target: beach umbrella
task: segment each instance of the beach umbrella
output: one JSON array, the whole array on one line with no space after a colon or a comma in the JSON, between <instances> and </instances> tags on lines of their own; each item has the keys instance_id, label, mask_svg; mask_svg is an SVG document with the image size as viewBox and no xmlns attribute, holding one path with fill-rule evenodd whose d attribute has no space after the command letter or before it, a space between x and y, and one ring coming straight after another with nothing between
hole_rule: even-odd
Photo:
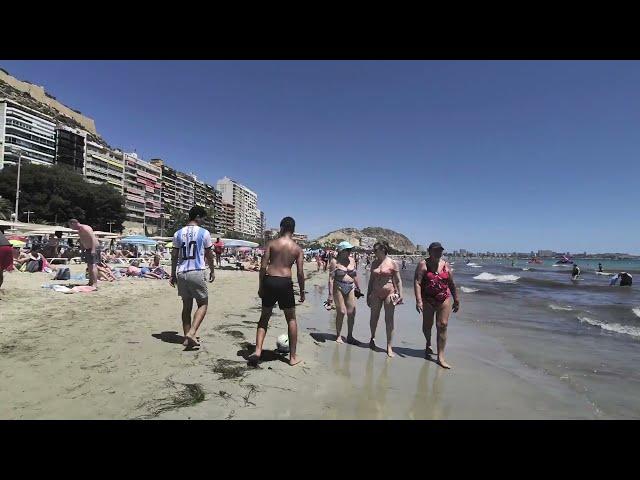
<instances>
[{"instance_id":1,"label":"beach umbrella","mask_svg":"<svg viewBox=\"0 0 640 480\"><path fill-rule=\"evenodd\" d=\"M26 242L20 240L8 239L9 243L14 247L24 247L26 244Z\"/></svg>"},{"instance_id":2,"label":"beach umbrella","mask_svg":"<svg viewBox=\"0 0 640 480\"><path fill-rule=\"evenodd\" d=\"M245 246L237 248L238 251L251 251L251 248L249 247L243 247Z\"/></svg>"},{"instance_id":3,"label":"beach umbrella","mask_svg":"<svg viewBox=\"0 0 640 480\"><path fill-rule=\"evenodd\" d=\"M223 239L226 248L227 247L252 247L254 248L259 246L259 244L254 242L247 241L234 239Z\"/></svg>"},{"instance_id":4,"label":"beach umbrella","mask_svg":"<svg viewBox=\"0 0 640 480\"><path fill-rule=\"evenodd\" d=\"M132 235L124 237L119 242L123 244L140 245L153 246L158 245L156 241L142 235Z\"/></svg>"},{"instance_id":5,"label":"beach umbrella","mask_svg":"<svg viewBox=\"0 0 640 480\"><path fill-rule=\"evenodd\" d=\"M168 248L173 248L173 244L174 243L170 242L166 244L165 247Z\"/></svg>"},{"instance_id":6,"label":"beach umbrella","mask_svg":"<svg viewBox=\"0 0 640 480\"><path fill-rule=\"evenodd\" d=\"M25 242L27 241L27 237L26 236L14 235L10 235L6 237L9 240L13 240Z\"/></svg>"}]
</instances>

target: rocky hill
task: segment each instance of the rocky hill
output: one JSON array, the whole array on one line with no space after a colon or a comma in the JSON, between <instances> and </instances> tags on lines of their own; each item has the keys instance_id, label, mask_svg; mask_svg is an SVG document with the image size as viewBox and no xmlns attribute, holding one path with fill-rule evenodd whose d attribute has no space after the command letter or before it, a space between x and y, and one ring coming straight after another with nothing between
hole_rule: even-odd
<instances>
[{"instance_id":1,"label":"rocky hill","mask_svg":"<svg viewBox=\"0 0 640 480\"><path fill-rule=\"evenodd\" d=\"M69 109L69 108L57 101L54 97L47 93L40 87L33 85L34 92L38 92L42 89L42 94L49 99L50 104L45 103L34 96L33 92L23 91L10 84L9 82L16 84L26 84L30 83L16 79L9 74L4 69L0 68L0 98L5 98L8 100L12 100L24 106L50 116L55 123L62 124L87 131L87 138L91 141L110 148L106 141L95 131L95 126L88 130L87 125L83 125L60 109ZM81 112L73 110L76 114L81 115ZM56 104L60 108L56 108ZM92 122L93 120L86 118Z\"/></svg>"},{"instance_id":2,"label":"rocky hill","mask_svg":"<svg viewBox=\"0 0 640 480\"><path fill-rule=\"evenodd\" d=\"M409 252L415 251L416 247L405 235L392 230L379 227L368 227L361 230L351 227L347 227L326 234L317 238L316 241L321 244L330 243L336 244L345 239L355 246L366 248L371 248L376 241L387 241L391 247L397 250Z\"/></svg>"}]
</instances>

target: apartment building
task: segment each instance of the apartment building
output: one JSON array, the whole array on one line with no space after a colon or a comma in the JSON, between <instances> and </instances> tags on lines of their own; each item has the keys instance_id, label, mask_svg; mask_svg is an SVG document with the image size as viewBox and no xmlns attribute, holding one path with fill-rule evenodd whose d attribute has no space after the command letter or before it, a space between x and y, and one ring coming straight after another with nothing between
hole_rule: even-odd
<instances>
[{"instance_id":1,"label":"apartment building","mask_svg":"<svg viewBox=\"0 0 640 480\"><path fill-rule=\"evenodd\" d=\"M86 159L84 173L86 180L96 184L107 183L111 185L121 193L124 193L124 160L123 153L118 150L113 150L103 145L88 140L86 147Z\"/></svg>"},{"instance_id":2,"label":"apartment building","mask_svg":"<svg viewBox=\"0 0 640 480\"><path fill-rule=\"evenodd\" d=\"M162 209L161 208L162 170L161 168L148 162L139 159L136 153L123 153L124 163L124 185L125 205L127 212L127 218L129 221L140 222L146 225L147 223L158 225Z\"/></svg>"},{"instance_id":3,"label":"apartment building","mask_svg":"<svg viewBox=\"0 0 640 480\"><path fill-rule=\"evenodd\" d=\"M223 199L222 203L220 219L221 226L220 233L224 232L226 234L227 232L234 231L235 219L235 208L233 204L227 203Z\"/></svg>"},{"instance_id":4,"label":"apartment building","mask_svg":"<svg viewBox=\"0 0 640 480\"><path fill-rule=\"evenodd\" d=\"M234 180L226 177L218 180L216 187L222 194L222 201L234 205L234 231L253 236L259 236L259 229L260 215L257 206L257 194L245 186Z\"/></svg>"},{"instance_id":5,"label":"apartment building","mask_svg":"<svg viewBox=\"0 0 640 480\"><path fill-rule=\"evenodd\" d=\"M56 125L53 118L49 116L10 100L0 98L0 171L5 163L14 164L18 162L18 154L12 152L4 147L10 146L20 149L22 153L22 161L29 161L35 164L50 165L55 164L56 145L55 141L56 135Z\"/></svg>"},{"instance_id":6,"label":"apartment building","mask_svg":"<svg viewBox=\"0 0 640 480\"><path fill-rule=\"evenodd\" d=\"M80 129L70 127L60 124L56 128L56 158L55 163L66 165L79 173L84 174L85 170L85 166L87 149L87 132Z\"/></svg>"}]
</instances>

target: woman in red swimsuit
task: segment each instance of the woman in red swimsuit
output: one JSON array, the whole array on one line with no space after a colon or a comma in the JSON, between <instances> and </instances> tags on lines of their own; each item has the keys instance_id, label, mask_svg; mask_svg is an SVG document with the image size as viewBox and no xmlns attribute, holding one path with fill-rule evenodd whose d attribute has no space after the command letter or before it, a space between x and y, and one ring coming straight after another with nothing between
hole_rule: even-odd
<instances>
[{"instance_id":1,"label":"woman in red swimsuit","mask_svg":"<svg viewBox=\"0 0 640 480\"><path fill-rule=\"evenodd\" d=\"M394 328L394 306L402 302L402 282L396 262L387 256L388 252L388 245L378 242L373 246L375 259L371 265L371 270L367 294L367 305L371 308L370 325L371 333L370 348L375 350L375 334L382 306L384 305L387 342L387 354L390 358L395 356L392 347L392 340Z\"/></svg>"},{"instance_id":2,"label":"woman in red swimsuit","mask_svg":"<svg viewBox=\"0 0 640 480\"><path fill-rule=\"evenodd\" d=\"M438 241L428 245L429 257L419 263L416 269L414 279L414 285L417 311L423 314L423 332L427 341L425 356L433 354L431 347L431 333L435 312L437 333L438 363L445 368L452 368L445 362L444 351L446 345L448 320L451 312L458 312L459 304L457 292L450 266L441 259L444 249Z\"/></svg>"}]
</instances>

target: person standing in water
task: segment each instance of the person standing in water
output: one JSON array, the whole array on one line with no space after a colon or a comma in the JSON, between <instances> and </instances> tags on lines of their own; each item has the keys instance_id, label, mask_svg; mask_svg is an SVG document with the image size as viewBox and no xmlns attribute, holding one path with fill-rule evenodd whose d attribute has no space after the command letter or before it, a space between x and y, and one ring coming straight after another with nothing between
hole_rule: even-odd
<instances>
[{"instance_id":1,"label":"person standing in water","mask_svg":"<svg viewBox=\"0 0 640 480\"><path fill-rule=\"evenodd\" d=\"M598 272L602 273L603 272L603 268L601 263L599 263L598 266Z\"/></svg>"},{"instance_id":2,"label":"person standing in water","mask_svg":"<svg viewBox=\"0 0 640 480\"><path fill-rule=\"evenodd\" d=\"M423 315L423 331L426 341L425 357L433 353L431 346L431 332L434 320L434 313L436 318L437 340L437 352L438 364L447 369L452 367L445 361L444 352L447 340L447 331L449 317L452 311L458 312L460 304L450 265L441 258L444 250L440 242L433 242L428 247L429 257L418 264L414 276L414 288L416 303L416 310Z\"/></svg>"},{"instance_id":3,"label":"person standing in water","mask_svg":"<svg viewBox=\"0 0 640 480\"><path fill-rule=\"evenodd\" d=\"M406 256L403 256L402 259L401 267L403 270L406 269Z\"/></svg>"},{"instance_id":4,"label":"person standing in water","mask_svg":"<svg viewBox=\"0 0 640 480\"><path fill-rule=\"evenodd\" d=\"M178 294L183 300L182 317L183 329L185 338L183 344L188 349L199 345L196 334L208 310L208 291L205 259L210 268L209 283L215 281L215 272L214 257L212 251L213 242L209 231L200 226L206 217L206 210L200 206L193 206L189 212L189 220L186 226L174 233L171 259L171 274L169 283L173 287L178 286ZM191 316L194 298L197 305L192 321Z\"/></svg>"},{"instance_id":5,"label":"person standing in water","mask_svg":"<svg viewBox=\"0 0 640 480\"><path fill-rule=\"evenodd\" d=\"M374 253L376 257L371 266L371 270L367 292L367 304L371 309L370 322L371 336L369 344L371 349L375 349L375 334L382 306L384 306L387 341L387 354L390 358L395 356L392 347L392 341L394 329L394 313L396 305L402 303L402 282L396 262L388 256L389 246L384 243L379 242L374 245Z\"/></svg>"},{"instance_id":6,"label":"person standing in water","mask_svg":"<svg viewBox=\"0 0 640 480\"><path fill-rule=\"evenodd\" d=\"M572 276L572 280L576 280L579 279L581 271L580 270L580 269L574 261L573 265Z\"/></svg>"},{"instance_id":7,"label":"person standing in water","mask_svg":"<svg viewBox=\"0 0 640 480\"><path fill-rule=\"evenodd\" d=\"M304 255L302 250L292 238L295 230L295 220L291 217L284 217L280 223L280 233L279 237L267 243L260 267L258 296L262 299L262 310L256 333L256 350L249 358L250 363L255 364L260 360L269 320L272 314L273 308L277 302L280 309L283 310L288 327L289 348L290 354L289 365L294 366L302 361L297 354L297 326L291 266L296 263L297 277L300 294L300 304L305 301Z\"/></svg>"},{"instance_id":8,"label":"person standing in water","mask_svg":"<svg viewBox=\"0 0 640 480\"><path fill-rule=\"evenodd\" d=\"M356 302L355 289L360 290L355 265L355 261L351 254L354 247L347 241L342 241L337 247L337 254L336 258L332 259L329 266L329 281L328 286L329 294L328 305L335 299L336 309L336 329L337 333L336 338L336 343L344 343L342 339L341 334L344 316L347 315L347 342L353 344L358 344L353 335L353 330L355 321L356 307Z\"/></svg>"},{"instance_id":9,"label":"person standing in water","mask_svg":"<svg viewBox=\"0 0 640 480\"><path fill-rule=\"evenodd\" d=\"M620 281L620 286L631 286L632 284L632 275L626 272L621 272L612 277L610 284L611 286L616 285L617 282Z\"/></svg>"}]
</instances>

